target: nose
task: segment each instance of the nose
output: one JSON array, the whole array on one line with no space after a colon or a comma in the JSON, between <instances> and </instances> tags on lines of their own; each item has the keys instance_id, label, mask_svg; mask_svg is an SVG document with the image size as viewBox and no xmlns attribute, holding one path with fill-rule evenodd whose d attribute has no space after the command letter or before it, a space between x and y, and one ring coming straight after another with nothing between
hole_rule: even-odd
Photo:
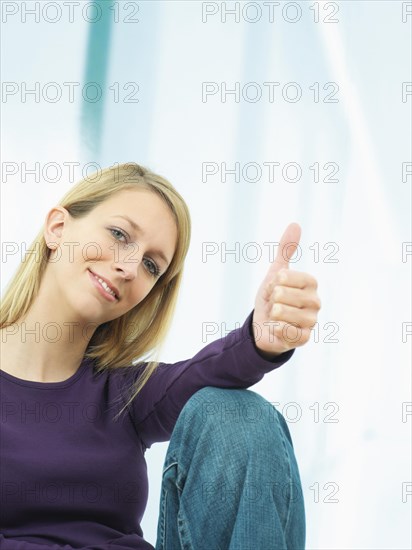
<instances>
[{"instance_id":1,"label":"nose","mask_svg":"<svg viewBox=\"0 0 412 550\"><path fill-rule=\"evenodd\" d=\"M116 270L124 274L124 278L128 280L132 280L137 277L137 273L139 266L142 261L143 257L143 252L140 251L138 246L128 248L126 251L121 251L117 250L115 256L114 266Z\"/></svg>"}]
</instances>

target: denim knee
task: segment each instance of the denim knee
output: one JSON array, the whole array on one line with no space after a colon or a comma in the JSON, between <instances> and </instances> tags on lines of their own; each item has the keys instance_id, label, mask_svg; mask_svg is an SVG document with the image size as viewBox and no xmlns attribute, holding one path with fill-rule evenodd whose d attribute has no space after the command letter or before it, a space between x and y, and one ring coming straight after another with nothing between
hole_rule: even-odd
<instances>
[{"instance_id":1,"label":"denim knee","mask_svg":"<svg viewBox=\"0 0 412 550\"><path fill-rule=\"evenodd\" d=\"M207 386L197 391L187 402L181 412L182 420L184 424L192 428L196 425L196 433L200 430L211 430L223 437L232 434L239 436L242 434L250 442L263 437L269 432L272 434L283 431L291 442L290 435L285 420L277 409L272 404L259 394L249 389L240 389L224 388Z\"/></svg>"}]
</instances>

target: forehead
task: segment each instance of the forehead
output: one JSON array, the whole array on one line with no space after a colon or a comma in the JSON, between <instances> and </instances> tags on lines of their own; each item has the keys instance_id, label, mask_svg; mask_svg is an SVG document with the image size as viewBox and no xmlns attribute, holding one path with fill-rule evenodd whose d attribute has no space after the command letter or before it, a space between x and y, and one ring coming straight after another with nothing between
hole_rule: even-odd
<instances>
[{"instance_id":1,"label":"forehead","mask_svg":"<svg viewBox=\"0 0 412 550\"><path fill-rule=\"evenodd\" d=\"M153 209L170 211L168 206L160 196L156 192L143 188L141 189L128 189L120 191L111 196L98 206L95 210L109 211L119 207L127 209L128 213L133 213L133 211L140 211L148 208Z\"/></svg>"},{"instance_id":2,"label":"forehead","mask_svg":"<svg viewBox=\"0 0 412 550\"><path fill-rule=\"evenodd\" d=\"M104 217L105 221L125 229L131 235L149 243L157 249L163 249L170 258L175 248L178 234L175 219L169 207L157 193L146 189L121 190L97 206L91 213L97 218ZM133 224L139 226L138 230L134 229ZM125 219L129 218L130 222Z\"/></svg>"},{"instance_id":3,"label":"forehead","mask_svg":"<svg viewBox=\"0 0 412 550\"><path fill-rule=\"evenodd\" d=\"M143 188L141 189L128 189L120 191L116 193L97 206L91 213L98 217L119 215L126 216L139 225L144 224L147 228L156 227L159 232L162 228L174 232L171 226L176 226L176 222L175 217L169 206L161 196L157 193L147 189Z\"/></svg>"}]
</instances>

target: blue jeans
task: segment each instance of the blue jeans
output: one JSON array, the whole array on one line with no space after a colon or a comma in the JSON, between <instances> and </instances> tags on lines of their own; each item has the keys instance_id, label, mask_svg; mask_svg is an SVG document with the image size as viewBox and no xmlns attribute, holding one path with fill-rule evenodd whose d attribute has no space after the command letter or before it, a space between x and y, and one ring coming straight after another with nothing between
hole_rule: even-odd
<instances>
[{"instance_id":1,"label":"blue jeans","mask_svg":"<svg viewBox=\"0 0 412 550\"><path fill-rule=\"evenodd\" d=\"M156 550L301 550L305 548L306 527L304 501L299 472L288 427L284 418L269 401L251 390L204 387L190 398L182 410L173 431L164 462L157 533Z\"/></svg>"}]
</instances>

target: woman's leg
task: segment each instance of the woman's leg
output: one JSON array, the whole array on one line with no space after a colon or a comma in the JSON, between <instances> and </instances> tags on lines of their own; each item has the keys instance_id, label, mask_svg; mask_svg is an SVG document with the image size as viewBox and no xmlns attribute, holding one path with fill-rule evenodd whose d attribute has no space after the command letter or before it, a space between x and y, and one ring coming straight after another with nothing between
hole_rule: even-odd
<instances>
[{"instance_id":1,"label":"woman's leg","mask_svg":"<svg viewBox=\"0 0 412 550\"><path fill-rule=\"evenodd\" d=\"M172 434L164 462L156 550L302 550L305 546L305 510L300 478L289 430L283 417L270 402L251 390L205 387L194 394L182 409Z\"/></svg>"}]
</instances>

